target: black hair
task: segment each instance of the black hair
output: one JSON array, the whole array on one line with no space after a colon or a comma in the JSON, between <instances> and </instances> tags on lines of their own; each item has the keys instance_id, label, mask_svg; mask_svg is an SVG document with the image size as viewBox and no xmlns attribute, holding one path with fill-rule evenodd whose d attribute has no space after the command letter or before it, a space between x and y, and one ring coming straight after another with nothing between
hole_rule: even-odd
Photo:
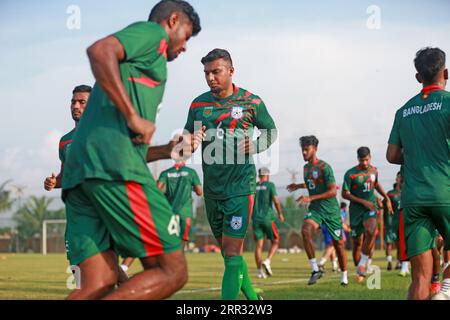
<instances>
[{"instance_id":1,"label":"black hair","mask_svg":"<svg viewBox=\"0 0 450 320\"><path fill-rule=\"evenodd\" d=\"M319 140L313 135L309 136L302 136L299 140L300 144L302 148L308 146L312 145L316 147L318 146L319 142Z\"/></svg>"},{"instance_id":2,"label":"black hair","mask_svg":"<svg viewBox=\"0 0 450 320\"><path fill-rule=\"evenodd\" d=\"M399 175L402 176L402 175L401 171L398 171L396 175L399 176Z\"/></svg>"},{"instance_id":3,"label":"black hair","mask_svg":"<svg viewBox=\"0 0 450 320\"><path fill-rule=\"evenodd\" d=\"M220 59L222 59L228 62L232 65L233 65L232 59L230 54L227 50L223 49L216 48L209 52L206 56L201 59L201 63L204 65L207 63Z\"/></svg>"},{"instance_id":4,"label":"black hair","mask_svg":"<svg viewBox=\"0 0 450 320\"><path fill-rule=\"evenodd\" d=\"M165 20L169 19L170 15L175 12L181 12L185 14L192 24L193 28L192 36L196 36L201 30L200 20L199 16L195 10L188 2L181 0L160 0L152 9L149 16L148 21L152 21L158 23L160 23Z\"/></svg>"},{"instance_id":5,"label":"black hair","mask_svg":"<svg viewBox=\"0 0 450 320\"><path fill-rule=\"evenodd\" d=\"M363 146L357 149L357 154L358 158L363 158L369 155L370 155L370 149L367 147Z\"/></svg>"},{"instance_id":6,"label":"black hair","mask_svg":"<svg viewBox=\"0 0 450 320\"><path fill-rule=\"evenodd\" d=\"M79 85L75 87L72 92L73 94L79 92L84 92L91 93L92 89L92 87L88 85Z\"/></svg>"},{"instance_id":7,"label":"black hair","mask_svg":"<svg viewBox=\"0 0 450 320\"><path fill-rule=\"evenodd\" d=\"M398 185L397 183L394 183L393 186L394 189L396 189Z\"/></svg>"},{"instance_id":8,"label":"black hair","mask_svg":"<svg viewBox=\"0 0 450 320\"><path fill-rule=\"evenodd\" d=\"M341 210L342 208L346 208L347 206L348 205L344 202L341 202L340 205Z\"/></svg>"},{"instance_id":9,"label":"black hair","mask_svg":"<svg viewBox=\"0 0 450 320\"><path fill-rule=\"evenodd\" d=\"M434 82L437 75L445 66L445 62L446 58L445 52L438 48L427 47L418 51L414 60L414 64L417 71L423 79L423 82L429 84Z\"/></svg>"}]
</instances>

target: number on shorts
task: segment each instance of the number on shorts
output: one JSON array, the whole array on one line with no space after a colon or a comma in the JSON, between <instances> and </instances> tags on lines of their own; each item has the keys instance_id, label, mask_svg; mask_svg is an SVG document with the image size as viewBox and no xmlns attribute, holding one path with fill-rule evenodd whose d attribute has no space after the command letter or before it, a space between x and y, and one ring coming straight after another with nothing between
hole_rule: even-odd
<instances>
[{"instance_id":1,"label":"number on shorts","mask_svg":"<svg viewBox=\"0 0 450 320\"><path fill-rule=\"evenodd\" d=\"M171 235L175 234L175 235L179 236L180 234L180 219L179 215L173 215L171 218L171 219L168 226L168 233Z\"/></svg>"}]
</instances>

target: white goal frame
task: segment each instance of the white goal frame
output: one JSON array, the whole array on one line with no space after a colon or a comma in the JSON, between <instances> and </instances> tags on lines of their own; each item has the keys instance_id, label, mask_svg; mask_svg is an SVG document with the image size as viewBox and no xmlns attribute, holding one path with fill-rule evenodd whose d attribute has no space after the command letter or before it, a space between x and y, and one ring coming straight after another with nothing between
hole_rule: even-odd
<instances>
[{"instance_id":1,"label":"white goal frame","mask_svg":"<svg viewBox=\"0 0 450 320\"><path fill-rule=\"evenodd\" d=\"M67 223L66 219L46 219L48 220L44 220L42 224L42 254L45 255L47 254L47 225L50 224L58 224Z\"/></svg>"}]
</instances>

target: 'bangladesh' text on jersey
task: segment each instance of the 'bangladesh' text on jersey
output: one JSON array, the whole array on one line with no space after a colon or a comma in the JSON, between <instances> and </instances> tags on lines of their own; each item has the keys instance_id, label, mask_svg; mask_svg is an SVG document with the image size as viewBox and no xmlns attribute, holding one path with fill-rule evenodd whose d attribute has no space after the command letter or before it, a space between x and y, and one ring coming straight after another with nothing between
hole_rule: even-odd
<instances>
[{"instance_id":1,"label":"'bangladesh' text on jersey","mask_svg":"<svg viewBox=\"0 0 450 320\"><path fill-rule=\"evenodd\" d=\"M153 179L147 166L146 159L148 145L133 145L132 138L136 135L128 128L125 118L111 101L100 85L96 83L73 138L70 155L66 160L62 183L64 189L72 188L88 179L101 179L111 181L132 181L143 184L147 183ZM167 75L167 55L168 35L160 25L152 22L137 22L114 34L123 46L125 53L125 59L118 64L122 82L138 115L147 120L154 122L163 96Z\"/></svg>"},{"instance_id":2,"label":"'bangladesh' text on jersey","mask_svg":"<svg viewBox=\"0 0 450 320\"><path fill-rule=\"evenodd\" d=\"M237 143L247 137L252 139L255 126L262 131L256 142L256 151L261 152L267 149L275 141L277 133L275 125L262 99L246 90L233 85L234 89L232 96L222 99L217 99L209 91L196 98L191 105L189 111L185 129L191 133L205 126L206 130L206 137L202 145L202 151L205 197L218 200L255 193L256 172L252 157L247 155L238 155L237 148Z\"/></svg>"},{"instance_id":3,"label":"'bangladesh' text on jersey","mask_svg":"<svg viewBox=\"0 0 450 320\"><path fill-rule=\"evenodd\" d=\"M274 217L273 202L273 197L277 195L276 187L273 183L269 181L263 182L257 182L256 186L256 190L254 206L252 216L253 221L269 221L274 220L275 216Z\"/></svg>"},{"instance_id":4,"label":"'bangladesh' text on jersey","mask_svg":"<svg viewBox=\"0 0 450 320\"><path fill-rule=\"evenodd\" d=\"M402 167L403 181L401 197L402 207L423 206L450 206L450 93L440 88L424 87L423 92L430 90L428 95L421 93L413 97L401 108L396 113L388 144L400 146L403 150L404 163Z\"/></svg>"},{"instance_id":5,"label":"'bangladesh' text on jersey","mask_svg":"<svg viewBox=\"0 0 450 320\"><path fill-rule=\"evenodd\" d=\"M315 195L322 194L328 191L328 186L333 183L335 183L334 173L330 165L321 160L317 159L317 161L313 164L309 162L305 164L303 173L304 177L304 181L308 190L309 195ZM309 211L326 214L339 214L339 206L336 197L313 201L309 204Z\"/></svg>"}]
</instances>

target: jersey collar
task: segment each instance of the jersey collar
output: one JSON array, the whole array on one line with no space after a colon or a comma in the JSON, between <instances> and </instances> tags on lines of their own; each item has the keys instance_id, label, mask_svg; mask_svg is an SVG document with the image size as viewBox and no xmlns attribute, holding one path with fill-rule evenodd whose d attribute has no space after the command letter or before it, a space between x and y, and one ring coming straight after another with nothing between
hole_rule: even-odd
<instances>
[{"instance_id":1,"label":"jersey collar","mask_svg":"<svg viewBox=\"0 0 450 320\"><path fill-rule=\"evenodd\" d=\"M175 169L178 170L182 167L186 165L185 164L184 162L179 162L181 163L176 163L174 166Z\"/></svg>"},{"instance_id":2,"label":"jersey collar","mask_svg":"<svg viewBox=\"0 0 450 320\"><path fill-rule=\"evenodd\" d=\"M430 86L425 86L421 91L422 95L423 93L423 98L427 98L432 91L441 90L445 89L441 86L437 85L428 85Z\"/></svg>"}]
</instances>

